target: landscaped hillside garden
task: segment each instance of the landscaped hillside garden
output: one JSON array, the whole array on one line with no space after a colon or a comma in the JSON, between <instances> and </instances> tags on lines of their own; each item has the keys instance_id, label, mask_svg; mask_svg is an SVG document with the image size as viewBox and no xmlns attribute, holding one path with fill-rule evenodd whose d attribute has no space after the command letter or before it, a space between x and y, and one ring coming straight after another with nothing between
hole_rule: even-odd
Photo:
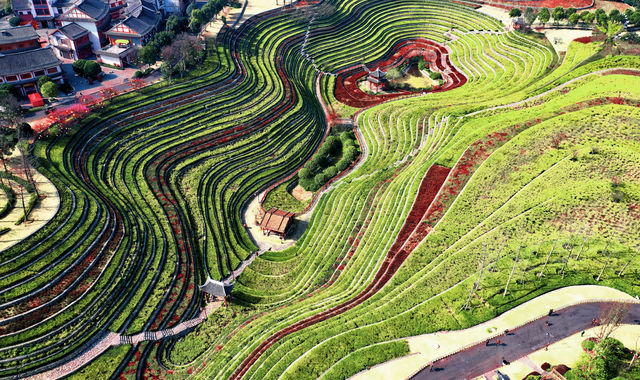
<instances>
[{"instance_id":1,"label":"landscaped hillside garden","mask_svg":"<svg viewBox=\"0 0 640 380\"><path fill-rule=\"evenodd\" d=\"M259 379L344 378L409 351L403 337L475 325L549 290L569 285L599 283L634 294L639 291L640 171L640 57L599 53L606 42L573 43L561 58L542 35L506 30L500 22L463 4L433 0L325 0L322 4L294 3L252 17L242 24L223 29L216 41L208 41L205 63L182 80L161 83L110 100L64 136L39 139L30 147L40 170L59 189L60 209L51 221L34 235L0 254L0 376L30 376L67 365L91 349L105 352L82 368L76 368L72 378L247 378ZM333 174L342 173L318 200L303 236L289 249L252 256L258 249L244 227L243 214L249 203L271 185L289 182L303 166L298 181L313 192ZM436 90L374 95L359 90L357 80L368 71L416 50L427 49L430 71L442 74L443 86ZM202 314L211 299L199 287L208 279L236 281L230 300ZM328 133L338 117L353 117L355 135Z\"/></svg>"}]
</instances>

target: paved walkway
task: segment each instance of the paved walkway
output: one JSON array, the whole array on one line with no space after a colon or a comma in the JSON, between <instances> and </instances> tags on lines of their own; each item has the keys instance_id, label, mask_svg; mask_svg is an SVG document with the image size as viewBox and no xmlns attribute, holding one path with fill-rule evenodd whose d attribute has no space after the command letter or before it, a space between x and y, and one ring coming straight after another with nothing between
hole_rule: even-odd
<instances>
[{"instance_id":1,"label":"paved walkway","mask_svg":"<svg viewBox=\"0 0 640 380\"><path fill-rule=\"evenodd\" d=\"M631 301L635 300L631 295L609 287L593 285L582 285L562 288L547 293L537 297L508 311L493 319L469 328L461 330L435 332L407 338L411 354L375 366L370 369L354 375L352 379L371 379L404 378L409 377L416 373L430 362L462 350L465 346L469 346L479 342L483 343L487 339L507 329L512 329L536 318L546 315L549 309L560 309L565 306L574 305L582 302L603 301L614 299L618 300Z\"/></svg>"},{"instance_id":2,"label":"paved walkway","mask_svg":"<svg viewBox=\"0 0 640 380\"><path fill-rule=\"evenodd\" d=\"M59 209L60 201L58 191L52 182L32 167L32 174L40 195L40 199L34 208L29 214L28 220L18 225L14 224L25 214L22 205L22 195L25 196L25 205L28 204L30 196L24 188L21 195L20 189L15 182L4 179L3 182L12 187L16 197L13 209L4 217L0 221L0 229L6 228L10 228L10 231L0 236L0 253L25 239L39 230L53 218ZM11 156L6 158L8 170L12 174L26 180L26 176L22 167L19 150L15 148ZM0 196L1 204L2 208L7 200L3 192ZM0 171L5 169L0 166Z\"/></svg>"},{"instance_id":3,"label":"paved walkway","mask_svg":"<svg viewBox=\"0 0 640 380\"><path fill-rule=\"evenodd\" d=\"M67 376L76 371L99 356L111 347L124 344L131 344L135 345L144 341L155 341L181 334L185 331L196 326L204 321L210 313L222 305L221 301L210 303L203 309L198 317L181 323L170 329L155 331L142 332L132 336L121 335L111 332L106 333L103 338L98 341L88 350L71 361L53 369L31 377L32 380L45 380L58 379Z\"/></svg>"},{"instance_id":4,"label":"paved walkway","mask_svg":"<svg viewBox=\"0 0 640 380\"><path fill-rule=\"evenodd\" d=\"M560 340L587 329L591 327L592 319L599 316L605 308L612 306L614 302L592 302L568 307L554 312L551 317L543 317L498 337L487 341L489 343L480 343L457 353L435 362L433 370L426 368L416 374L412 379L449 380L472 379L501 366L503 360L513 362L556 341ZM640 324L640 303L631 303L629 312L624 320L626 324ZM549 326L545 325L549 321Z\"/></svg>"}]
</instances>

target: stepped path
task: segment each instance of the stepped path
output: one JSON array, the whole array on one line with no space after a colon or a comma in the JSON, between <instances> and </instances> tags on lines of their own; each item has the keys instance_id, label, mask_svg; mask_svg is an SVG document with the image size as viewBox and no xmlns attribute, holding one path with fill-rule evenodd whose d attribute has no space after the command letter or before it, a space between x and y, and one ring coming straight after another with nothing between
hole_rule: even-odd
<instances>
[{"instance_id":1,"label":"stepped path","mask_svg":"<svg viewBox=\"0 0 640 380\"><path fill-rule=\"evenodd\" d=\"M157 341L166 338L178 335L196 326L204 321L210 313L222 305L221 301L209 303L205 309L203 309L198 317L181 323L170 329L155 331L149 331L130 336L117 334L113 332L108 332L84 353L67 363L63 365L30 378L34 380L41 380L58 379L68 375L76 371L96 358L111 347L124 344L131 344L135 345L145 341Z\"/></svg>"}]
</instances>

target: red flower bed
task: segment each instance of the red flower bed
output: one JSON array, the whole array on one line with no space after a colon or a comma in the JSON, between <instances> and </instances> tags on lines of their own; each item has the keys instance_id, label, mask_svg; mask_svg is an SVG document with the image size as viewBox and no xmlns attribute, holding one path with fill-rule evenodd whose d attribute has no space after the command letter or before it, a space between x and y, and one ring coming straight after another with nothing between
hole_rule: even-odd
<instances>
[{"instance_id":1,"label":"red flower bed","mask_svg":"<svg viewBox=\"0 0 640 380\"><path fill-rule=\"evenodd\" d=\"M395 243L389 251L385 260L375 276L373 281L357 296L341 304L291 325L274 334L261 343L242 363L231 376L232 379L240 379L250 367L260 356L265 351L276 342L291 333L338 315L360 304L378 292L390 279L404 261L411 251L401 249L406 241L399 235ZM433 165L426 174L422 182L415 202L410 213L412 220L405 222L401 233L410 227L415 220L420 220L422 215L434 199L440 188L447 177L450 169L437 165ZM414 208L419 210L414 212Z\"/></svg>"},{"instance_id":2,"label":"red flower bed","mask_svg":"<svg viewBox=\"0 0 640 380\"><path fill-rule=\"evenodd\" d=\"M578 10L592 7L594 4L594 0L532 0L526 1L516 0L489 0L485 1L481 0L470 0L478 3L491 5L506 9L519 8L523 10L525 7L540 8L547 8L552 9L559 6L565 8L571 8L569 7L577 8Z\"/></svg>"},{"instance_id":3,"label":"red flower bed","mask_svg":"<svg viewBox=\"0 0 640 380\"><path fill-rule=\"evenodd\" d=\"M466 77L454 67L450 61L447 49L443 46L427 39L413 39L399 42L391 48L390 52L382 59L368 64L369 69L379 68L384 71L401 64L408 59L415 56L424 56L436 70L441 72L445 81L442 87L435 87L429 92L437 92L449 90L460 86L466 83ZM335 96L337 100L347 105L358 108L368 107L389 100L414 94L408 91L401 91L391 94L370 95L364 92L358 87L358 80L366 76L367 72L360 64L341 71L336 79Z\"/></svg>"},{"instance_id":4,"label":"red flower bed","mask_svg":"<svg viewBox=\"0 0 640 380\"><path fill-rule=\"evenodd\" d=\"M591 36L584 36L586 37L582 37L574 39L573 41L585 44L592 42Z\"/></svg>"}]
</instances>

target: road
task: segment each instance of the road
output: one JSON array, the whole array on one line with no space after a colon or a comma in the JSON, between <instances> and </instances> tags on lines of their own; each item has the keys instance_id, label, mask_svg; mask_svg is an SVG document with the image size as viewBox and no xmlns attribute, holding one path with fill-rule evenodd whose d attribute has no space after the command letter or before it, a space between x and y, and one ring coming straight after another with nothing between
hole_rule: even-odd
<instances>
[{"instance_id":1,"label":"road","mask_svg":"<svg viewBox=\"0 0 640 380\"><path fill-rule=\"evenodd\" d=\"M555 312L549 317L541 318L497 338L490 340L488 345L483 342L458 353L433 363L433 371L426 367L411 378L417 380L449 380L472 379L502 366L502 359L513 362L533 352L543 348L548 344L565 338L592 327L592 319L598 317L607 308L613 305L612 303L595 302L572 306ZM640 304L629 304L629 311L625 318L623 323L634 324L640 324ZM500 339L500 345L495 341ZM548 321L550 326L545 326Z\"/></svg>"}]
</instances>

